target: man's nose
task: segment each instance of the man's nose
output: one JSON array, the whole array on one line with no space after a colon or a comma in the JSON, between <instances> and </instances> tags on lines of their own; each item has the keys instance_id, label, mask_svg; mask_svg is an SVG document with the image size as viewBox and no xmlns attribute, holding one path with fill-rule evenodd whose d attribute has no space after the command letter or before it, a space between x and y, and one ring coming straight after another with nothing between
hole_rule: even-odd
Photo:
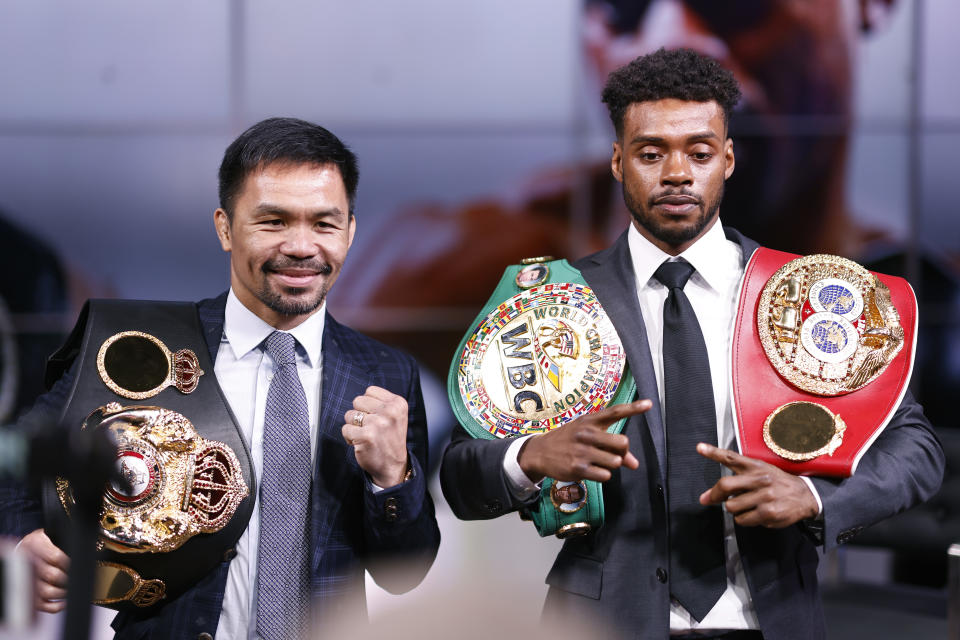
<instances>
[{"instance_id":1,"label":"man's nose","mask_svg":"<svg viewBox=\"0 0 960 640\"><path fill-rule=\"evenodd\" d=\"M666 155L663 166L661 178L661 184L675 186L692 184L693 180L688 159L685 153L679 152L673 152Z\"/></svg>"},{"instance_id":2,"label":"man's nose","mask_svg":"<svg viewBox=\"0 0 960 640\"><path fill-rule=\"evenodd\" d=\"M310 257L316 254L318 250L316 242L315 243L312 230L309 226L301 225L291 225L286 231L283 244L281 245L280 249L284 254L301 258L305 258Z\"/></svg>"}]
</instances>

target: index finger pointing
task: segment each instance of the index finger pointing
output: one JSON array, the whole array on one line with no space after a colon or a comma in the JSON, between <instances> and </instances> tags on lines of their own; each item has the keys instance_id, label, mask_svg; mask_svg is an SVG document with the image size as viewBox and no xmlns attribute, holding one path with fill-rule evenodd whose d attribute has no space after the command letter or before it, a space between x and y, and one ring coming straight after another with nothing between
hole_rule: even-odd
<instances>
[{"instance_id":1,"label":"index finger pointing","mask_svg":"<svg viewBox=\"0 0 960 640\"><path fill-rule=\"evenodd\" d=\"M746 470L755 461L731 450L719 448L710 444L701 442L697 446L697 452L708 459L713 460L730 469L735 472L740 472Z\"/></svg>"},{"instance_id":2,"label":"index finger pointing","mask_svg":"<svg viewBox=\"0 0 960 640\"><path fill-rule=\"evenodd\" d=\"M612 406L590 415L595 423L605 428L611 425L619 420L630 416L644 413L652 407L652 402L648 399L643 399L631 403Z\"/></svg>"}]
</instances>

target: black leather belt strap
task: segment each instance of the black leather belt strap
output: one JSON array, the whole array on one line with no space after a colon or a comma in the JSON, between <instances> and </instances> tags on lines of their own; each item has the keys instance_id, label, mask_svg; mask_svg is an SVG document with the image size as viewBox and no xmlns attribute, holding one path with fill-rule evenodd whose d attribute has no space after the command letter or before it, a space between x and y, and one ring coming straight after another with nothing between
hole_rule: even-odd
<instances>
[{"instance_id":1,"label":"black leather belt strap","mask_svg":"<svg viewBox=\"0 0 960 640\"><path fill-rule=\"evenodd\" d=\"M85 306L66 344L52 357L48 367L48 383L62 375L74 358L79 358L79 369L59 424L66 429L79 429L87 416L96 409L114 401L124 406L139 405L157 406L177 412L189 419L201 436L228 445L237 457L250 493L240 504L230 522L217 533L196 535L176 550L166 553L119 554L105 551L101 559L124 564L134 569L145 579L160 578L166 582L168 597L174 596L191 586L223 560L226 552L236 544L246 527L252 510L256 488L249 450L215 377L214 367L194 303L105 300L91 300ZM188 348L195 353L204 372L196 389L191 394L185 394L170 385L154 397L138 401L123 398L109 389L101 378L97 369L97 354L103 342L112 335L131 330L147 333L161 340L171 352ZM48 529L52 536L63 535L65 515L54 490L44 487L44 508Z\"/></svg>"}]
</instances>

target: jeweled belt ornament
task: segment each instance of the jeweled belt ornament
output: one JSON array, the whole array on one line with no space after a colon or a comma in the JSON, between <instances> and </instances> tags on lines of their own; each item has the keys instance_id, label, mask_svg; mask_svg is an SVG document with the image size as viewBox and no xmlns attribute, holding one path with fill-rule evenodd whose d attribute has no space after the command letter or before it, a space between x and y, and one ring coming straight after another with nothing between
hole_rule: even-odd
<instances>
[{"instance_id":1,"label":"jeweled belt ornament","mask_svg":"<svg viewBox=\"0 0 960 640\"><path fill-rule=\"evenodd\" d=\"M112 481L106 487L100 519L100 548L120 554L168 553L179 548L195 535L217 532L229 522L240 503L249 493L234 452L224 444L201 437L188 419L180 413L153 406L123 406L111 403L94 411L84 423L83 429L109 429L117 443L115 470L124 482ZM111 605L128 601L139 607L152 606L166 594L164 580L143 579L135 569L122 562L99 562L95 604ZM66 480L57 480L57 493L64 508L69 515L73 501L71 489Z\"/></svg>"},{"instance_id":2,"label":"jeweled belt ornament","mask_svg":"<svg viewBox=\"0 0 960 640\"><path fill-rule=\"evenodd\" d=\"M458 419L472 437L491 439L545 433L587 413L632 400L636 389L619 336L597 299L580 274L564 260L533 258L507 268L498 286L463 339L455 355L448 378L448 396ZM602 486L594 481L556 482L548 478L543 481L540 502L529 514L541 535L568 536L586 532L603 524ZM622 431L624 420L608 428L611 433Z\"/></svg>"},{"instance_id":3,"label":"jeweled belt ornament","mask_svg":"<svg viewBox=\"0 0 960 640\"><path fill-rule=\"evenodd\" d=\"M762 248L756 251L748 263L741 291L734 340L734 394L740 450L798 474L850 476L863 453L884 428L904 395L912 368L916 326L916 300L908 283L903 279L870 272L851 260L824 254L802 257Z\"/></svg>"}]
</instances>

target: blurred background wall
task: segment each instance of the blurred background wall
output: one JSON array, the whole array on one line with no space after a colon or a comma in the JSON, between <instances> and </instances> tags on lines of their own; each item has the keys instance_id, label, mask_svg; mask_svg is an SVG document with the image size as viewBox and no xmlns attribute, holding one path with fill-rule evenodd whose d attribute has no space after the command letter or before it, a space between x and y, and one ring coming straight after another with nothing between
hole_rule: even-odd
<instances>
[{"instance_id":1,"label":"blurred background wall","mask_svg":"<svg viewBox=\"0 0 960 640\"><path fill-rule=\"evenodd\" d=\"M357 238L329 306L341 321L413 352L425 368L434 463L453 423L441 389L453 349L507 265L530 255L552 254L573 259L609 244L629 223L607 165L613 134L598 95L607 71L657 46L691 46L717 57L735 71L747 96L731 124L738 161L720 217L762 242L793 252L835 252L910 279L920 298L922 326L914 388L939 430L958 427L951 400L960 389L960 223L955 158L960 142L960 42L955 36L960 6L949 0L743 0L739 2L578 0L355 2L219 0L136 3L113 0L1 0L0 13L0 419L9 420L41 391L42 360L69 327L84 298L196 299L216 295L228 285L227 260L213 234L217 168L224 147L247 126L267 116L288 115L315 121L334 131L358 153L361 168ZM421 591L456 584L486 566L513 573L507 594L524 594L537 612L545 590L542 581L557 546L511 518L495 524L458 523L442 508L444 541L438 566Z\"/></svg>"}]
</instances>

